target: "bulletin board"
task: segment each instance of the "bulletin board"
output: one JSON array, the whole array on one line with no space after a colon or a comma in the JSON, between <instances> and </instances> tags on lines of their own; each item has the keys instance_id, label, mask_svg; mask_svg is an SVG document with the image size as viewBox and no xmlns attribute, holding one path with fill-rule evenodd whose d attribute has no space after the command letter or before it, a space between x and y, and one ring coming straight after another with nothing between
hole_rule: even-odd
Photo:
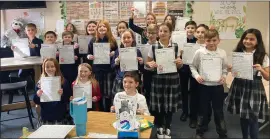
<instances>
[{"instance_id":1,"label":"bulletin board","mask_svg":"<svg viewBox=\"0 0 271 139\"><path fill-rule=\"evenodd\" d=\"M67 2L66 4L67 10L66 14L67 22L71 22L77 20L83 21L85 26L87 22L91 20L99 21L100 19L104 19L108 20L110 24L113 28L112 31L116 31L115 27L119 21L124 21L128 22L131 15L131 8L135 8L134 13L135 14L134 23L139 26L144 27L145 25L145 17L148 12L152 12L156 15L158 23L163 23L164 17L168 14L176 16L181 16L181 17L185 16L186 1L184 1L157 2L157 1L153 2L148 0L144 1L135 1L137 2L129 1L107 1L75 2ZM81 28L78 30L79 34L84 34L85 30Z\"/></svg>"}]
</instances>

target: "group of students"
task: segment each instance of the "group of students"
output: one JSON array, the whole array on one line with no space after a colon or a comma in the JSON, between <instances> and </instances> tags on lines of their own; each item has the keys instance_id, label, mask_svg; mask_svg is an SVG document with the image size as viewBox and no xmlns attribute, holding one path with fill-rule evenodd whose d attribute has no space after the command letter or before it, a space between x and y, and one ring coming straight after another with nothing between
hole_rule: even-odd
<instances>
[{"instance_id":1,"label":"group of students","mask_svg":"<svg viewBox=\"0 0 271 139\"><path fill-rule=\"evenodd\" d=\"M193 55L193 61L191 65L185 65L182 61L182 51L179 53L178 44L171 41L171 35L174 30L175 24L175 17L170 15L166 16L164 22L158 26L154 14L148 13L146 17L146 28L142 28L135 25L133 21L134 15L130 18L128 23L124 21L120 21L117 26L117 33L121 40L120 48L131 47L136 47L134 32L140 34L142 44L150 44L147 61L143 61L141 52L137 49L138 71L124 72L120 70L120 62L118 44L111 31L111 28L108 21L104 20L87 22L86 30L86 34L93 37L88 46L89 52L85 55L79 54L78 51L79 46L76 42L76 29L71 23L67 24L66 31L62 33L62 45L74 45L75 64L58 64L58 53L55 58L44 59L42 66L42 77L61 76L62 89L58 92L61 96L61 101L55 102L40 102L39 98L43 93L38 83L37 88L37 92L34 96L34 102L40 105L41 109L41 124L67 124L71 123L71 119L68 113L67 105L73 97L72 87L77 84L92 84L92 95L93 107L87 110L105 111L108 112L114 110L113 99L115 95L124 94L137 97L138 103L138 114L151 115L155 116L155 124L157 128L157 138L171 138L171 127L173 114L179 110L180 105L182 105L182 113L180 119L184 122L189 115L190 121L189 126L196 129L196 138L202 138L204 134L208 129L208 124L211 119L211 115L213 110L217 133L218 133L220 138L227 138L226 122L224 119L223 106L225 98L223 85L226 79L227 73L231 71L231 66L227 62L227 57L226 52L218 47L220 40L218 31L203 24L198 25L193 21L188 21L185 25L185 29L187 33L187 43L194 43L198 44L202 47ZM248 29L243 34L234 51L235 52L253 53L254 80L250 80L235 78L230 88L228 96L225 102L228 111L234 114L240 114L240 121L243 137L247 139L249 134L251 139L258 139L258 119L265 119L269 114L268 103L261 79L269 80L269 59L266 53L263 42L261 32L256 29ZM220 57L222 61L222 75L219 82L207 82L199 75L201 59L204 55L210 55ZM173 48L177 73L157 74L157 68L155 50L164 48ZM110 43L110 58L111 64L93 64L94 56L93 43ZM25 31L29 39L30 56L40 56L40 49L43 41L34 36L37 30L35 25L30 23L26 27ZM45 44L55 44L58 36L52 30L45 33ZM190 101L190 110L187 109ZM190 93L190 100L187 99Z\"/></svg>"}]
</instances>

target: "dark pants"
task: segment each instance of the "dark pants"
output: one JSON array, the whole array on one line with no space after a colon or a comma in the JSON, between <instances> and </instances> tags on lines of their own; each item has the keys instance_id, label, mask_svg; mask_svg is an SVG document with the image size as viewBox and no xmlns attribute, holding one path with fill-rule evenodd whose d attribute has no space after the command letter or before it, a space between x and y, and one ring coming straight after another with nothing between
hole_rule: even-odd
<instances>
[{"instance_id":1,"label":"dark pants","mask_svg":"<svg viewBox=\"0 0 271 139\"><path fill-rule=\"evenodd\" d=\"M151 71L145 70L144 68L143 79L143 85L144 95L146 99L147 104L149 107L150 97L151 86L152 76L153 72Z\"/></svg>"},{"instance_id":2,"label":"dark pants","mask_svg":"<svg viewBox=\"0 0 271 139\"><path fill-rule=\"evenodd\" d=\"M155 123L158 129L159 128L164 127L166 129L170 129L171 127L173 113L171 112L166 112L168 113L164 112L156 112L155 115Z\"/></svg>"},{"instance_id":3,"label":"dark pants","mask_svg":"<svg viewBox=\"0 0 271 139\"><path fill-rule=\"evenodd\" d=\"M188 92L189 94L188 89L189 91L188 87L188 84L189 78L192 78L190 70L189 69L187 69L183 71L181 71L179 72L180 78L181 89L182 99L182 109L183 113L188 114ZM188 65L183 65L186 66ZM188 70L189 70L190 71L186 71Z\"/></svg>"},{"instance_id":4,"label":"dark pants","mask_svg":"<svg viewBox=\"0 0 271 139\"><path fill-rule=\"evenodd\" d=\"M241 127L243 138L244 139L248 139L248 135L250 134L250 139L258 139L259 126L258 125L258 118L255 117L255 118L246 119L242 118L240 118Z\"/></svg>"},{"instance_id":5,"label":"dark pants","mask_svg":"<svg viewBox=\"0 0 271 139\"><path fill-rule=\"evenodd\" d=\"M216 129L217 133L221 136L225 136L227 133L226 124L224 118L223 108L224 96L224 90L223 85L213 86L206 86L201 84L199 85L200 95L200 109L198 119L198 126L196 130L196 134L201 136L204 134L204 130L208 125L208 107L210 106L210 102L211 102L214 114L214 120L216 125Z\"/></svg>"}]
</instances>

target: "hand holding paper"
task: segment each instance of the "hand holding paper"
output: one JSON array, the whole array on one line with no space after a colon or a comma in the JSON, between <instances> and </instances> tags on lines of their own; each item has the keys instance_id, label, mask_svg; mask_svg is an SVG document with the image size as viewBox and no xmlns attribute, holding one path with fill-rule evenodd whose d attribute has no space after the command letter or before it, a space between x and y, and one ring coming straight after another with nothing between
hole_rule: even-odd
<instances>
[{"instance_id":1,"label":"hand holding paper","mask_svg":"<svg viewBox=\"0 0 271 139\"><path fill-rule=\"evenodd\" d=\"M63 93L63 89L61 89L58 91L59 95L62 95Z\"/></svg>"},{"instance_id":2,"label":"hand holding paper","mask_svg":"<svg viewBox=\"0 0 271 139\"><path fill-rule=\"evenodd\" d=\"M40 88L37 92L37 96L40 97L42 94L43 92Z\"/></svg>"},{"instance_id":3,"label":"hand holding paper","mask_svg":"<svg viewBox=\"0 0 271 139\"><path fill-rule=\"evenodd\" d=\"M90 60L94 60L95 59L93 55L89 54L88 56L87 54L87 58Z\"/></svg>"},{"instance_id":4,"label":"hand holding paper","mask_svg":"<svg viewBox=\"0 0 271 139\"><path fill-rule=\"evenodd\" d=\"M198 83L202 84L204 81L202 77L200 76L199 75L196 79Z\"/></svg>"},{"instance_id":5,"label":"hand holding paper","mask_svg":"<svg viewBox=\"0 0 271 139\"><path fill-rule=\"evenodd\" d=\"M262 66L260 64L256 64L252 66L254 67L254 68L259 71L263 70Z\"/></svg>"},{"instance_id":6,"label":"hand holding paper","mask_svg":"<svg viewBox=\"0 0 271 139\"><path fill-rule=\"evenodd\" d=\"M137 57L138 62L142 65L144 63L143 58L139 57Z\"/></svg>"}]
</instances>

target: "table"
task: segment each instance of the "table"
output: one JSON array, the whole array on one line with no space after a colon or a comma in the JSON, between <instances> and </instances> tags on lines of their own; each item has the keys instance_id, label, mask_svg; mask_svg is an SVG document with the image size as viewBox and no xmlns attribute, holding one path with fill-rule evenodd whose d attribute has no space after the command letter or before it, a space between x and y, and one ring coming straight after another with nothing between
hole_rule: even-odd
<instances>
[{"instance_id":1,"label":"table","mask_svg":"<svg viewBox=\"0 0 271 139\"><path fill-rule=\"evenodd\" d=\"M112 125L116 120L116 116L115 113L103 112L92 111L88 112L87 131L87 136L89 132L92 132L106 134L110 134L117 135L117 132ZM145 130L140 133L140 138L150 138L152 128ZM154 119L154 117L152 116L143 116L143 115L139 117L142 117L153 123ZM67 136L69 138L74 137L76 136L75 127Z\"/></svg>"},{"instance_id":2,"label":"table","mask_svg":"<svg viewBox=\"0 0 271 139\"><path fill-rule=\"evenodd\" d=\"M33 68L35 72L35 83L37 83L40 77L41 73L42 58L41 57L31 56L33 57L21 58L13 58L15 57L9 58L1 58L1 71L17 70L22 69L31 69Z\"/></svg>"}]
</instances>

